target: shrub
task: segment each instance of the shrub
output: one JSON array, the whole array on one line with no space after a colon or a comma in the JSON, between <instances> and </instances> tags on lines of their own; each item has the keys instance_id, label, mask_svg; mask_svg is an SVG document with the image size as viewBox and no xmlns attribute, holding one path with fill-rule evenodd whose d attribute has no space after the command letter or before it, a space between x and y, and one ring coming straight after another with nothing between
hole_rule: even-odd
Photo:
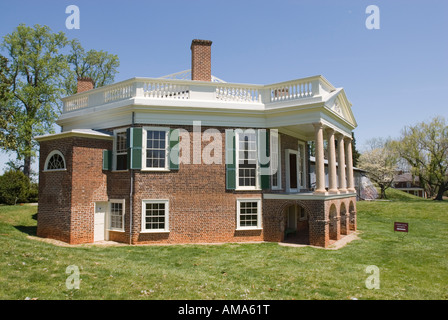
<instances>
[{"instance_id":1,"label":"shrub","mask_svg":"<svg viewBox=\"0 0 448 320\"><path fill-rule=\"evenodd\" d=\"M0 203L4 203L10 205L14 205L18 202L27 202L29 193L30 186L30 182L28 178L20 171L11 170L4 173L3 176L0 176Z\"/></svg>"}]
</instances>

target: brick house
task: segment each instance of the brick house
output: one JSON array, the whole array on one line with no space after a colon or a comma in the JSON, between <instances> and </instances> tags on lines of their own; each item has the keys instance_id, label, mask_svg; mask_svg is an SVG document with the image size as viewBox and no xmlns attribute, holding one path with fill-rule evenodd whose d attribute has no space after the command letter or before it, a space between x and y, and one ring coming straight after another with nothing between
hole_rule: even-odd
<instances>
[{"instance_id":1,"label":"brick house","mask_svg":"<svg viewBox=\"0 0 448 320\"><path fill-rule=\"evenodd\" d=\"M420 186L419 177L415 177L409 172L400 172L395 175L393 185L392 187L398 190L423 198L427 198L427 194L424 188Z\"/></svg>"},{"instance_id":2,"label":"brick house","mask_svg":"<svg viewBox=\"0 0 448 320\"><path fill-rule=\"evenodd\" d=\"M58 122L62 129L60 133L35 137L40 144L39 183L38 236L52 238L75 244L108 240L134 244L171 243L208 243L262 241L280 242L295 233L308 244L327 247L331 241L356 230L356 192L354 186L351 146L351 131L357 126L343 88L335 88L322 75L268 85L228 83L211 76L211 40L193 40L191 46L192 60L191 79L153 78L135 78L95 89L90 79L78 79L78 93L63 99L64 108ZM311 186L308 141L315 141L315 185ZM325 184L324 155L324 139L327 139L328 169L328 189Z\"/></svg>"}]
</instances>

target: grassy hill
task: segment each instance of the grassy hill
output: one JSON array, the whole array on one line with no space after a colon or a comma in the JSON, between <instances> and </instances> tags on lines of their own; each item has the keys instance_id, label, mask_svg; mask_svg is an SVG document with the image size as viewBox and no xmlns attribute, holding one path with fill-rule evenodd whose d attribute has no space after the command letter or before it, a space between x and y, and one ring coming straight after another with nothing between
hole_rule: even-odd
<instances>
[{"instance_id":1,"label":"grassy hill","mask_svg":"<svg viewBox=\"0 0 448 320\"><path fill-rule=\"evenodd\" d=\"M36 232L36 206L0 206L0 249L2 256L0 263L0 299L93 299L285 299L448 299L448 202L435 202L430 200L410 199L390 189L391 201L366 201L357 203L359 239L338 250L327 250L309 247L298 248L281 246L276 243L207 245L135 246L100 247L91 245L83 246L58 246L29 238ZM71 264L79 267L81 280L79 289L67 289L66 284L67 277L66 270ZM372 264L379 268L380 289L368 289L365 282L371 274L366 271ZM409 222L409 234L405 235L393 232L393 221Z\"/></svg>"}]
</instances>

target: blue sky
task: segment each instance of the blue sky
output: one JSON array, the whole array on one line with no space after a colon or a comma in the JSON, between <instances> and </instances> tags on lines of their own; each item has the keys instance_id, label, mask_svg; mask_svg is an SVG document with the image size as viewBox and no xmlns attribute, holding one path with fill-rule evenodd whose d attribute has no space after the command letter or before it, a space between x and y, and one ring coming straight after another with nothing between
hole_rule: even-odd
<instances>
[{"instance_id":1,"label":"blue sky","mask_svg":"<svg viewBox=\"0 0 448 320\"><path fill-rule=\"evenodd\" d=\"M190 68L190 42L195 38L212 40L212 74L228 82L267 84L321 74L337 87L344 87L358 123L355 133L358 149L362 149L368 139L376 137L398 137L403 126L429 120L438 114L448 118L448 106L443 95L448 89L448 1L444 0L367 0L337 0L217 1L212 0L164 1L75 1L28 1L0 1L0 37L10 33L21 23L31 26L35 24L48 25L54 32L63 31L70 39L77 38L86 49L104 50L118 55L121 63L116 82L137 76L158 77ZM80 8L80 30L67 30L65 8L72 3ZM374 4L380 9L380 30L366 29L366 7ZM8 159L3 153L0 157L0 173Z\"/></svg>"}]
</instances>

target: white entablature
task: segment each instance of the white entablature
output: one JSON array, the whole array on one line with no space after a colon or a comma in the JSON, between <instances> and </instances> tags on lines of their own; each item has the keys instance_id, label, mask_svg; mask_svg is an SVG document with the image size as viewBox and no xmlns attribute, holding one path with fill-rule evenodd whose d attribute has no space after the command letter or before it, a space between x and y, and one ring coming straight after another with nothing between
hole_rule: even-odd
<instances>
[{"instance_id":1,"label":"white entablature","mask_svg":"<svg viewBox=\"0 0 448 320\"><path fill-rule=\"evenodd\" d=\"M218 126L240 126L249 127L282 128L286 131L304 139L314 137L312 123L321 122L347 136L351 136L351 131L357 126L351 110L351 104L346 97L343 89L334 87L322 75L267 85L257 85L219 82L153 78L135 78L70 96L63 99L64 108L58 123L64 130L81 129L102 129L130 124L132 112L136 123L171 124L187 125L199 120L205 125Z\"/></svg>"}]
</instances>

